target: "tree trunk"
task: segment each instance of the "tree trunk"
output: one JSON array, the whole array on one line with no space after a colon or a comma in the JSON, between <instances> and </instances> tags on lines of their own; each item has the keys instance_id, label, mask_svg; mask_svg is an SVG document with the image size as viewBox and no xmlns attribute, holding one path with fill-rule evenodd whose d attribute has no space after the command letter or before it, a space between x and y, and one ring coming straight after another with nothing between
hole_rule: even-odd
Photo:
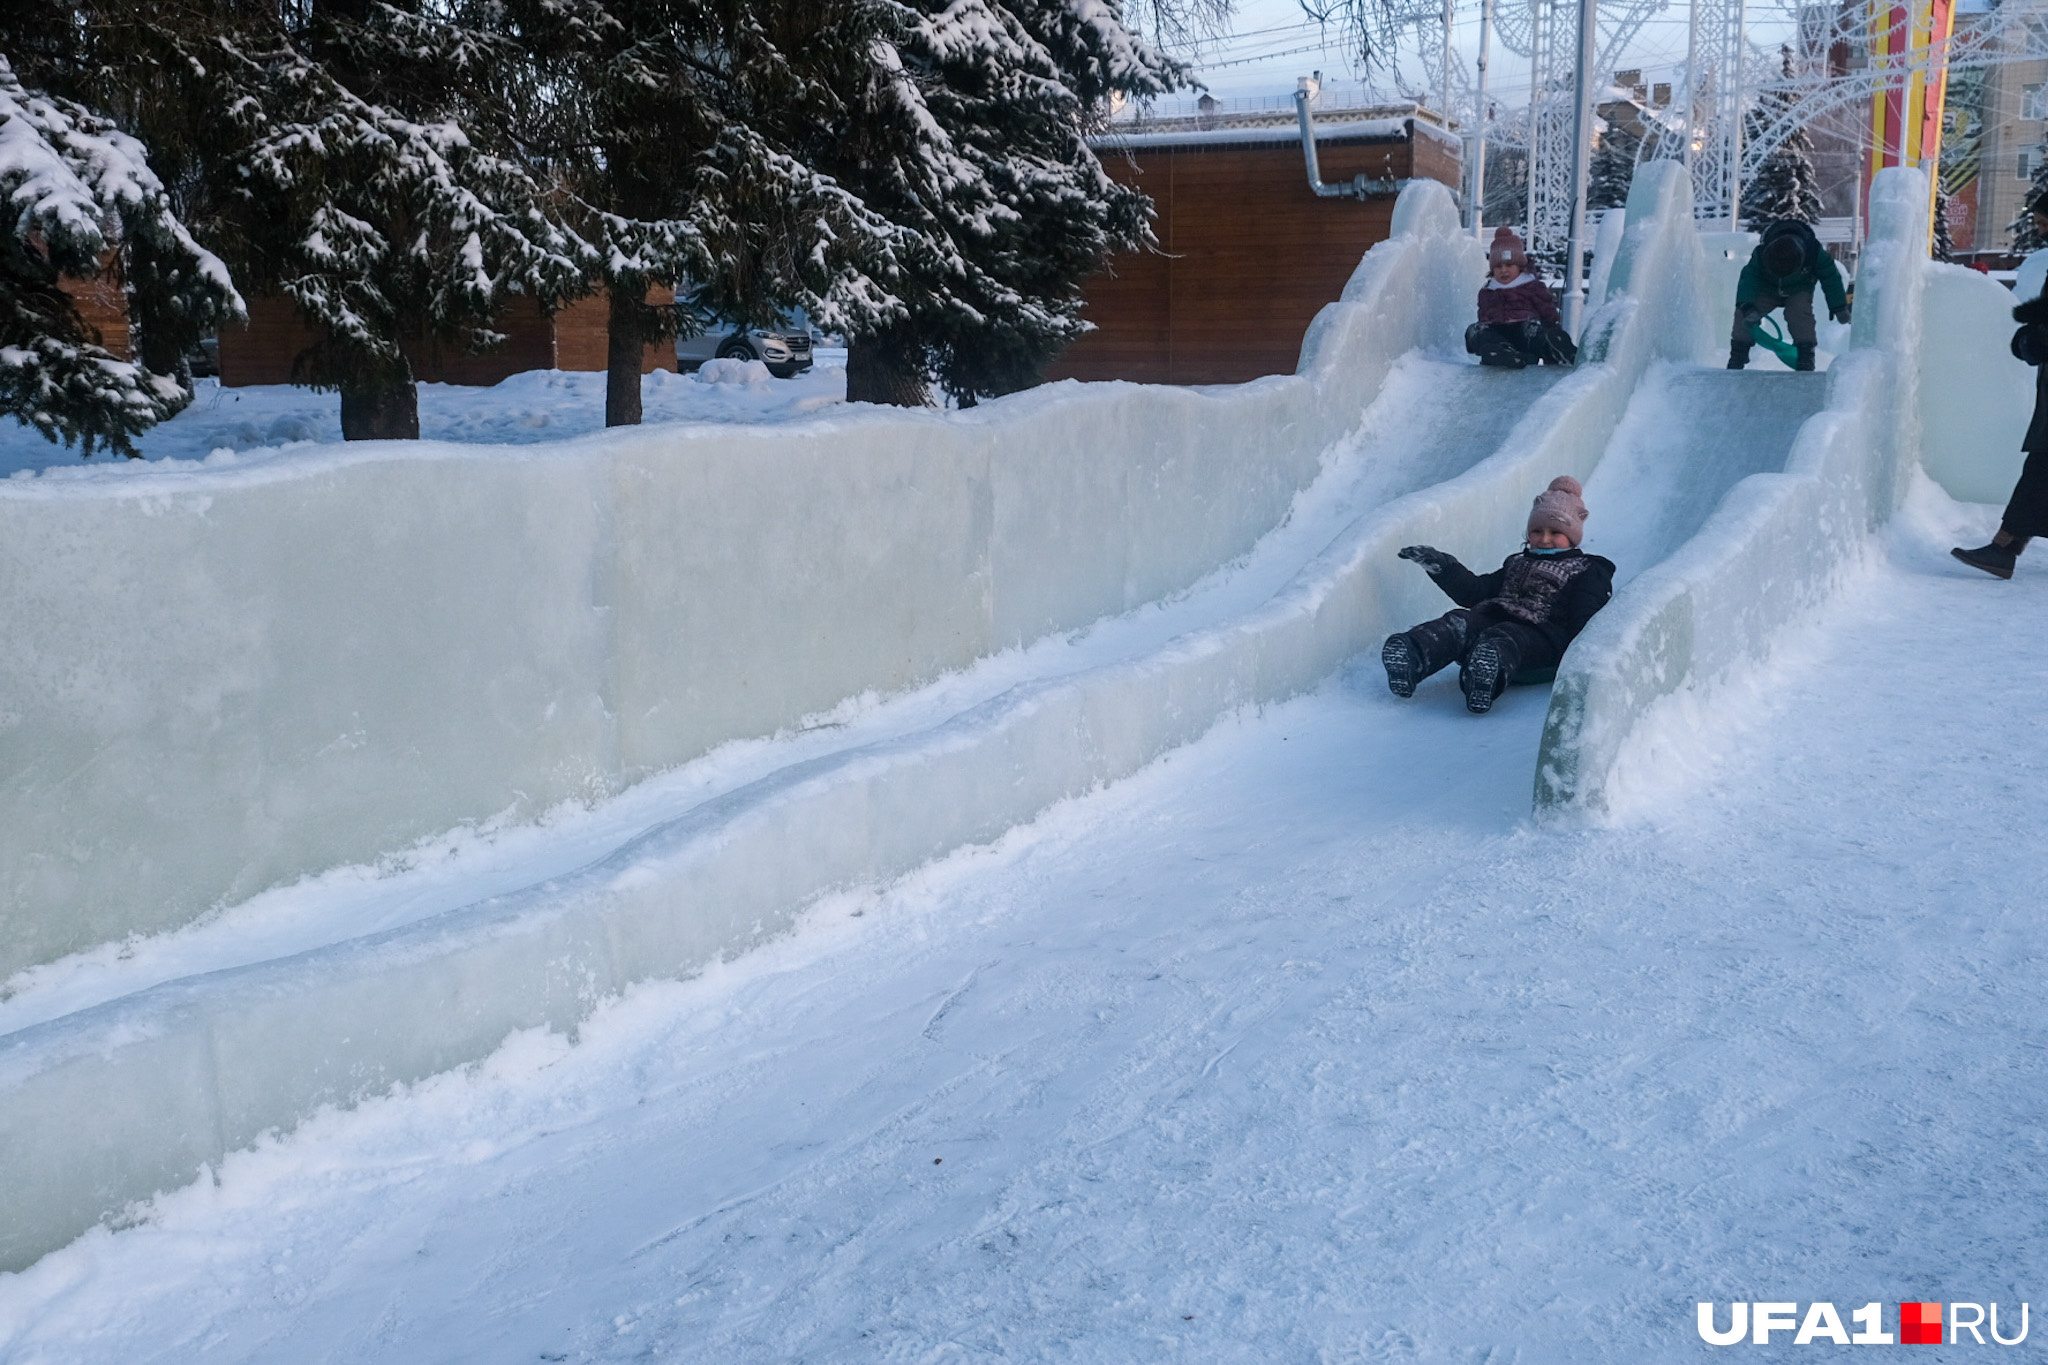
<instances>
[{"instance_id":1,"label":"tree trunk","mask_svg":"<svg viewBox=\"0 0 2048 1365\"><path fill-rule=\"evenodd\" d=\"M365 383L344 386L341 391L341 423L344 440L387 439L419 439L417 388L408 364L399 373L388 376L380 383Z\"/></svg>"},{"instance_id":2,"label":"tree trunk","mask_svg":"<svg viewBox=\"0 0 2048 1365\"><path fill-rule=\"evenodd\" d=\"M612 291L609 302L605 423L607 427L641 424L642 419L642 362L646 343L642 302Z\"/></svg>"},{"instance_id":3,"label":"tree trunk","mask_svg":"<svg viewBox=\"0 0 2048 1365\"><path fill-rule=\"evenodd\" d=\"M927 374L919 351L907 330L892 330L867 336L849 337L847 368L847 400L910 407L930 406Z\"/></svg>"}]
</instances>

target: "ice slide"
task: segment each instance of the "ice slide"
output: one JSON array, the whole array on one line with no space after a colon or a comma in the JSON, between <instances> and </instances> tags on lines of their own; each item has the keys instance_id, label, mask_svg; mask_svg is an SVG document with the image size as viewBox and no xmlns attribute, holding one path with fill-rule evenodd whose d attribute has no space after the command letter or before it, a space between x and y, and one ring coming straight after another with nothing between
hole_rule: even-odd
<instances>
[{"instance_id":1,"label":"ice slide","mask_svg":"<svg viewBox=\"0 0 2048 1365\"><path fill-rule=\"evenodd\" d=\"M0 1195L0 1264L22 1264L128 1200L175 1183L272 1125L483 1055L514 1028L571 1027L601 997L644 977L685 973L772 932L818 890L892 876L959 844L989 838L1062 797L1129 773L1237 706L1306 690L1390 626L1443 608L1422 577L1391 557L1399 543L1428 538L1475 557L1516 540L1531 488L1562 468L1594 478L1625 416L1711 398L1685 393L1693 375L1651 367L1698 361L1709 300L1681 181L1653 170L1644 176L1607 305L1591 322L1587 365L1570 377L1485 375L1414 355L1394 364L1354 446L1337 452L1287 522L1238 563L1176 598L994 658L883 703L845 706L797 734L725 747L583 814L563 813L541 830L513 829L451 861L460 839L416 849L413 870L381 877L347 870L256 900L203 926L65 960L24 977L0 1012L0 1162L21 1176ZM1669 466L1599 483L1620 503L1705 499L1773 459L1751 443L1675 455L1685 478L1656 491ZM1744 378L1794 395L1814 381L1751 376ZM1690 528L1682 515L1653 525L1673 544ZM1561 753L1546 727L1546 762Z\"/></svg>"},{"instance_id":2,"label":"ice slide","mask_svg":"<svg viewBox=\"0 0 2048 1365\"><path fill-rule=\"evenodd\" d=\"M1826 373L1731 372L1723 369L1670 366L1653 371L1636 393L1605 458L1585 487L1589 507L1598 510L1589 527L1592 546L1617 563L1616 588L1670 557L1697 534L1734 485L1751 475L1783 471L1800 427L1823 409L1828 394Z\"/></svg>"},{"instance_id":3,"label":"ice slide","mask_svg":"<svg viewBox=\"0 0 2048 1365\"><path fill-rule=\"evenodd\" d=\"M1717 696L1771 656L1787 629L1825 606L1846 569L1868 549L1868 532L1892 517L1916 463L1963 497L1988 484L1985 448L1967 439L1997 424L1984 416L1949 422L1957 404L2018 414L2016 364L2001 350L2010 327L1999 320L2010 299L1996 285L1927 261L1926 179L1917 171L1894 168L1873 182L1871 229L1859 267L1851 344L1822 379L1754 375L1723 405L1709 395L1743 376L1679 375L1666 393L1639 396L1638 453L1671 438L1664 407L1691 408L1690 420L1729 429L1698 441L1679 472L1629 476L1646 462L1633 452L1621 451L1607 479L1669 485L1645 500L1622 494L1653 559L1574 644L1553 688L1534 779L1538 810L1568 818L1601 817L1625 807L1701 730L1710 730ZM1825 389L1825 402L1805 416L1814 392Z\"/></svg>"},{"instance_id":4,"label":"ice slide","mask_svg":"<svg viewBox=\"0 0 2048 1365\"><path fill-rule=\"evenodd\" d=\"M1583 407L1550 372L1490 376L1423 352L1389 353L1388 334L1443 354L1455 343L1478 259L1442 194L1411 194L1395 241L1375 251L1305 344L1302 378L1203 392L1065 386L1012 403L1007 441L1026 445L1031 467L1006 471L998 448L979 469L984 504L980 633L953 647L979 651L1053 627L1056 633L886 700L790 711L778 738L729 742L588 812L558 810L546 826L432 840L377 868L341 869L191 922L175 879L203 885L209 871L175 850L112 849L96 824L49 848L17 842L10 857L15 965L47 956L18 931L23 902L125 865L175 913L152 926L147 898L101 883L109 904L77 903L91 916L140 900L144 918L106 920L105 942L17 972L0 1004L0 1160L14 1176L0 1195L0 1265L23 1263L130 1199L180 1181L222 1152L313 1109L483 1055L513 1027L574 1024L598 997L648 975L687 971L771 932L818 889L896 873L1135 767L1266 689L1299 690L1342 649L1253 667L1262 640L1238 625L1365 511L1452 477ZM32 487L7 506L23 530L6 584L23 619L40 619L60 575L106 534L169 577L205 608L193 618L150 624L126 601L85 632L79 611L17 642L8 661L10 691L47 705L76 701L53 675L71 648L107 692L54 728L87 779L31 748L5 779L18 806L132 781L149 756L117 751L146 731L200 730L200 798L175 818L262 824L283 801L308 825L322 819L290 781L240 811L225 780L315 708L264 714L263 693L298 683L329 707L387 705L370 678L235 675L263 665L280 674L334 652L307 632L323 624L347 650L378 637L366 600L422 639L468 625L484 657L428 663L438 680L460 665L487 681L444 680L468 706L515 715L526 696L496 696L492 652L532 647L542 632L527 601L507 601L509 629L474 595L460 623L374 565L314 585L229 582L222 545L286 549L274 527L323 504L370 501L398 523L363 527L378 550L411 567L435 530L457 548L471 528L421 526L414 513L444 495L514 528L468 576L441 552L459 597L491 577L527 575L531 596L589 576L572 557L609 532L643 562L615 559L603 572L651 576L630 530L665 545L641 509L592 495L592 482L658 484L656 457L616 440L483 472L430 449L408 463L348 457L311 477L189 478L97 496ZM417 774L388 762L375 713L308 757L310 767L370 750L326 815L359 834L381 771L396 809L423 797ZM1147 547L1229 561L1249 519L1287 511L1269 466L1322 472L1277 530L1195 586ZM123 652L206 680L184 715L149 724L145 686L107 673ZM522 743L554 767L517 755L543 794L580 766L551 705ZM476 727L454 739L413 731L440 762L513 772ZM945 490L942 470L881 458L891 498ZM1092 448L1120 436L1117 480L1044 447L1048 434ZM570 508L568 546L536 536L537 499ZM1062 546L1105 510L1123 519L1101 545ZM647 742L620 705L613 679L614 750ZM880 443L823 423L843 462ZM1074 634L1060 627L1152 597L1165 599ZM917 422L889 453L957 438ZM613 629L646 621L612 582ZM1237 634L1212 671L1188 656ZM219 631L271 637L273 661ZM600 514L639 526L588 525L574 513L585 502ZM141 838L180 829L140 810ZM457 496L447 477L484 483ZM692 492L722 491L701 473Z\"/></svg>"}]
</instances>

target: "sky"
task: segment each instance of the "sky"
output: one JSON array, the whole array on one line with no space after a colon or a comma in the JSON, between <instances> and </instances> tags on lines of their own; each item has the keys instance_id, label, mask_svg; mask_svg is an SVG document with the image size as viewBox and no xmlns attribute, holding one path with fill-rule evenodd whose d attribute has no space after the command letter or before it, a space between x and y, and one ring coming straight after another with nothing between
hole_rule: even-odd
<instances>
[{"instance_id":1,"label":"sky","mask_svg":"<svg viewBox=\"0 0 2048 1365\"><path fill-rule=\"evenodd\" d=\"M1290 98L1297 78L1320 69L1327 81L1354 82L1364 79L1340 25L1319 25L1297 0L1237 0L1227 32L1207 42L1169 47L1173 55L1195 66L1198 79L1219 99ZM1641 68L1647 82L1675 80L1686 55L1689 6L1672 0L1642 26L1616 66ZM1503 50L1496 41L1489 78L1490 89L1505 102L1518 103L1527 97L1528 58ZM1791 34L1790 7L1782 2L1751 5L1747 28L1752 44L1774 43ZM1453 30L1468 77L1476 61L1481 15L1478 0L1457 0ZM1388 95L1420 89L1432 83L1411 49L1403 54L1400 71L1379 81ZM1502 0L1503 6L1524 4L1527 0Z\"/></svg>"}]
</instances>

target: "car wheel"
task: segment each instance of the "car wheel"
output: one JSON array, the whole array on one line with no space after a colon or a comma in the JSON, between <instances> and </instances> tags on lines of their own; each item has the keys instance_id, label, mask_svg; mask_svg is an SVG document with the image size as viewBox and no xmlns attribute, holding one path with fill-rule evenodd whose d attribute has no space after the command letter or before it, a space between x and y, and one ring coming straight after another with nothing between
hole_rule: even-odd
<instances>
[{"instance_id":1,"label":"car wheel","mask_svg":"<svg viewBox=\"0 0 2048 1365\"><path fill-rule=\"evenodd\" d=\"M720 348L717 353L718 358L725 359L751 360L757 358L751 348L743 342L734 341L728 343Z\"/></svg>"}]
</instances>

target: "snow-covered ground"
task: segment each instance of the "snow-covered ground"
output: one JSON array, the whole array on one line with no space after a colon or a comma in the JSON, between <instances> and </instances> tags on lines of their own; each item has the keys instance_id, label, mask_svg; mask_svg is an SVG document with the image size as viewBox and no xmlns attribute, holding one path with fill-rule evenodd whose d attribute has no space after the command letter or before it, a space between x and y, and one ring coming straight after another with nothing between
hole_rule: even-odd
<instances>
[{"instance_id":1,"label":"snow-covered ground","mask_svg":"<svg viewBox=\"0 0 2048 1365\"><path fill-rule=\"evenodd\" d=\"M196 380L194 401L184 412L136 438L144 461L286 459L341 439L338 395L285 385L222 388L215 379ZM598 372L544 370L519 373L492 387L427 384L418 387L422 439L487 444L528 444L572 437L603 430L605 374ZM819 349L814 369L789 380L776 380L759 361L714 360L689 376L657 370L643 377L644 422L771 422L799 418L845 401L844 350ZM59 446L17 421L0 421L0 477L41 470L75 471L68 477L93 477L96 470L134 471L136 462L102 453L84 460L76 446Z\"/></svg>"},{"instance_id":2,"label":"snow-covered ground","mask_svg":"<svg viewBox=\"0 0 2048 1365\"><path fill-rule=\"evenodd\" d=\"M1994 512L1951 504L1923 482L1884 545L1826 616L1683 748L1694 762L1636 822L1601 830L1540 828L1525 813L1544 691L1518 690L1486 719L1465 716L1447 677L1397 703L1367 656L1312 697L1232 720L1129 780L890 886L818 904L796 933L693 981L635 989L567 1039L522 1035L484 1064L315 1122L0 1281L0 1361L685 1360L1630 1361L1706 1354L1692 1323L1697 1300L2027 1301L2048 1269L2048 1126L2042 1122L2048 1027L2037 1000L2048 929L2034 906L2048 845L2027 836L2048 764L2044 565L2001 585L1948 561L1945 546L1987 534Z\"/></svg>"}]
</instances>

